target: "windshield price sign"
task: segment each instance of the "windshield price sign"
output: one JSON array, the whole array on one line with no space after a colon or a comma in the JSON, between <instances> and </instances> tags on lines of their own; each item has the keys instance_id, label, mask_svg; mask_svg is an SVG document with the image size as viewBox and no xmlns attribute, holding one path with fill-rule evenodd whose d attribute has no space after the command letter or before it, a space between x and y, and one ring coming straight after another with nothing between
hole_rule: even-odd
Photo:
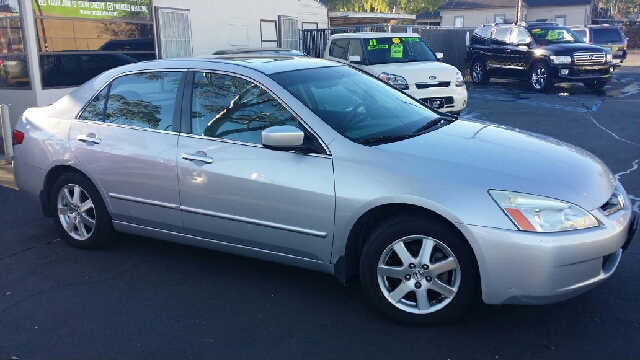
<instances>
[{"instance_id":1,"label":"windshield price sign","mask_svg":"<svg viewBox=\"0 0 640 360\"><path fill-rule=\"evenodd\" d=\"M152 8L151 0L121 0L113 2L103 1L67 0L32 0L35 13L36 16L47 16L64 17L88 19L116 19L139 20L146 20L151 21L150 12Z\"/></svg>"}]
</instances>

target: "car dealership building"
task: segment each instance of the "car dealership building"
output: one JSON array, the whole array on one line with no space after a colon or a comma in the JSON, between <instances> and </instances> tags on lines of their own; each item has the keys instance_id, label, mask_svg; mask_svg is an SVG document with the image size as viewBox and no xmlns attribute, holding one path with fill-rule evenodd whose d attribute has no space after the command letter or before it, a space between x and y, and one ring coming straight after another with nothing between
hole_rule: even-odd
<instances>
[{"instance_id":1,"label":"car dealership building","mask_svg":"<svg viewBox=\"0 0 640 360\"><path fill-rule=\"evenodd\" d=\"M77 0L0 0L0 104L8 104L12 126L27 107L47 105L59 99L87 80L108 69L128 63L153 59L208 55L219 49L250 47L298 47L299 29L328 27L327 8L315 0L117 0L113 1Z\"/></svg>"}]
</instances>

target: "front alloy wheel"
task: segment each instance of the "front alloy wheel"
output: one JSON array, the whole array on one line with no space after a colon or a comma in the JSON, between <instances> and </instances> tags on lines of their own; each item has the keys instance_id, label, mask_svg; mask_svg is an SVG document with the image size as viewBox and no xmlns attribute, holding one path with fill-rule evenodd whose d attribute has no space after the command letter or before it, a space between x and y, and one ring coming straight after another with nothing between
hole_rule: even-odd
<instances>
[{"instance_id":1,"label":"front alloy wheel","mask_svg":"<svg viewBox=\"0 0 640 360\"><path fill-rule=\"evenodd\" d=\"M478 267L473 251L469 244L455 226L441 219L425 215L403 214L385 220L372 232L363 249L360 260L360 278L363 289L369 300L383 313L398 322L411 325L434 325L452 321L467 310L477 294L479 281Z\"/></svg>"},{"instance_id":2,"label":"front alloy wheel","mask_svg":"<svg viewBox=\"0 0 640 360\"><path fill-rule=\"evenodd\" d=\"M533 90L541 92L546 91L550 88L552 84L551 79L550 73L548 68L544 63L539 63L534 65L531 71L530 78L530 84Z\"/></svg>"},{"instance_id":3,"label":"front alloy wheel","mask_svg":"<svg viewBox=\"0 0 640 360\"><path fill-rule=\"evenodd\" d=\"M437 311L448 305L455 296L460 286L460 266L455 256L448 247L441 242L430 237L417 235L405 237L396 241L387 247L379 259L377 271L380 289L389 302L401 310L412 313L425 314Z\"/></svg>"}]
</instances>

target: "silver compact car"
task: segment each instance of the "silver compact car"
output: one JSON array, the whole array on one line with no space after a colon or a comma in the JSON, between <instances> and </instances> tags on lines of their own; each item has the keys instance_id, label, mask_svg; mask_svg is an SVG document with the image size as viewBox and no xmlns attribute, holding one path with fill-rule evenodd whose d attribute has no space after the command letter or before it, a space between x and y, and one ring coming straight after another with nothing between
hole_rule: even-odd
<instances>
[{"instance_id":1,"label":"silver compact car","mask_svg":"<svg viewBox=\"0 0 640 360\"><path fill-rule=\"evenodd\" d=\"M358 276L368 298L383 313L399 322L413 324L435 324L449 321L465 311L477 295L490 304L540 304L564 300L594 287L613 273L638 226L625 190L604 164L590 153L560 141L484 122L468 121L433 111L420 102L384 82L342 64L317 59L271 55L234 55L211 58L166 60L129 64L103 73L48 107L27 109L13 133L15 178L20 190L40 201L45 215L52 216L65 241L73 246L86 249L104 246L116 237L116 231L141 235L259 258L331 273L344 283Z\"/></svg>"}]
</instances>

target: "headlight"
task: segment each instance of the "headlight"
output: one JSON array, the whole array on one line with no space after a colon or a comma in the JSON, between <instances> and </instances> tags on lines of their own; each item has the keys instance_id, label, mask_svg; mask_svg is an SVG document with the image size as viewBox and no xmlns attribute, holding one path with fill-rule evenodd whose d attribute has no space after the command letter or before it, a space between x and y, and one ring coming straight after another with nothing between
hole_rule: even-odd
<instances>
[{"instance_id":1,"label":"headlight","mask_svg":"<svg viewBox=\"0 0 640 360\"><path fill-rule=\"evenodd\" d=\"M408 90L409 88L408 84L405 78L401 76L384 72L377 76L382 80L399 89L404 90Z\"/></svg>"},{"instance_id":2,"label":"headlight","mask_svg":"<svg viewBox=\"0 0 640 360\"><path fill-rule=\"evenodd\" d=\"M460 71L458 71L456 72L455 85L457 87L461 87L465 86L464 79Z\"/></svg>"},{"instance_id":3,"label":"headlight","mask_svg":"<svg viewBox=\"0 0 640 360\"><path fill-rule=\"evenodd\" d=\"M553 232L583 229L598 226L598 221L593 216L583 209L575 205L551 198L508 191L493 190L489 190L489 193L498 205L520 230L536 232Z\"/></svg>"},{"instance_id":4,"label":"headlight","mask_svg":"<svg viewBox=\"0 0 640 360\"><path fill-rule=\"evenodd\" d=\"M571 64L571 57L569 56L550 56L550 59L552 63L557 64Z\"/></svg>"},{"instance_id":5,"label":"headlight","mask_svg":"<svg viewBox=\"0 0 640 360\"><path fill-rule=\"evenodd\" d=\"M607 62L612 62L613 60L613 58L612 53L608 53L607 52L606 57Z\"/></svg>"}]
</instances>

